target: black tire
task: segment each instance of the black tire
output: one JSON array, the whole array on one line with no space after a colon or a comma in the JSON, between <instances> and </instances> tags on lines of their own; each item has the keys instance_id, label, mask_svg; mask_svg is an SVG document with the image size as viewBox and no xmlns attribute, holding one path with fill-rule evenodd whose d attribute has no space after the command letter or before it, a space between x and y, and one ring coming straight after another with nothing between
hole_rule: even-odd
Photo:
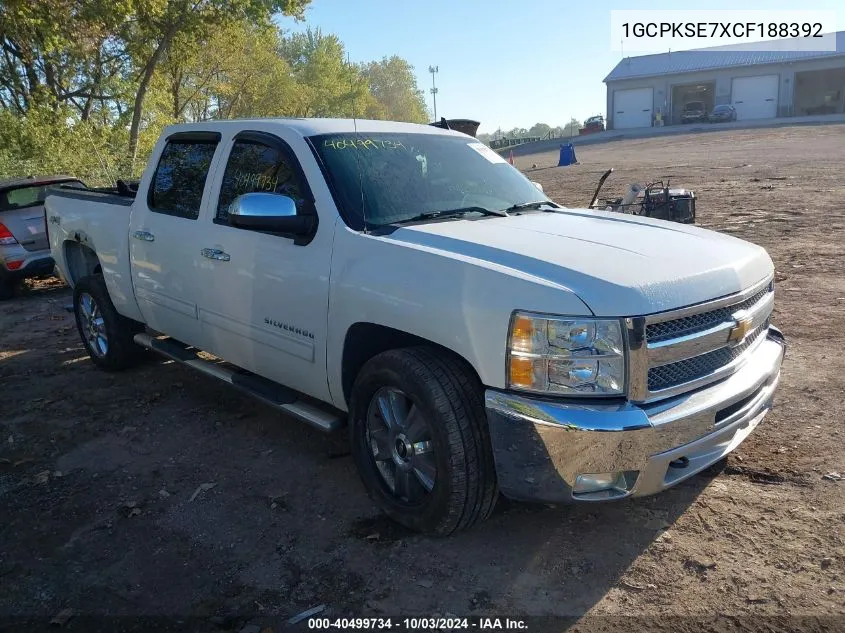
<instances>
[{"instance_id":1,"label":"black tire","mask_svg":"<svg viewBox=\"0 0 845 633\"><path fill-rule=\"evenodd\" d=\"M94 364L107 371L118 371L137 364L142 358L144 349L133 342L134 335L144 329L142 325L119 314L115 309L101 275L90 275L79 280L74 287L73 304L77 328L83 343ZM87 297L93 300L99 320L101 317L100 332L105 334L106 345L104 350L89 335L91 331L87 324L85 312L88 301Z\"/></svg>"},{"instance_id":2,"label":"black tire","mask_svg":"<svg viewBox=\"0 0 845 633\"><path fill-rule=\"evenodd\" d=\"M493 458L483 399L483 388L472 370L460 359L443 351L426 347L415 347L384 352L371 359L361 370L354 383L350 407L350 441L353 457L364 485L376 505L395 521L415 531L441 536L465 529L487 518L493 510L498 494ZM397 497L377 465L368 424L371 403L385 388L399 390L424 418L428 429L436 471L433 487L416 503Z\"/></svg>"},{"instance_id":3,"label":"black tire","mask_svg":"<svg viewBox=\"0 0 845 633\"><path fill-rule=\"evenodd\" d=\"M13 281L0 279L0 300L8 300L14 298L16 284Z\"/></svg>"}]
</instances>

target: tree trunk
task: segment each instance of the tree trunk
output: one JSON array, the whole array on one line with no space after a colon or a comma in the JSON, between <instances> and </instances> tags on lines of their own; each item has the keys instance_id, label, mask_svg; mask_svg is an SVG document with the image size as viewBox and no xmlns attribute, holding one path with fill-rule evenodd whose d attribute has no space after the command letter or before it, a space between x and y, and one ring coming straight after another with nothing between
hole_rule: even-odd
<instances>
[{"instance_id":1,"label":"tree trunk","mask_svg":"<svg viewBox=\"0 0 845 633\"><path fill-rule=\"evenodd\" d=\"M85 122L89 120L91 113L94 99L93 96L89 95L85 102L81 112L81 121Z\"/></svg>"},{"instance_id":2,"label":"tree trunk","mask_svg":"<svg viewBox=\"0 0 845 633\"><path fill-rule=\"evenodd\" d=\"M21 54L17 46L13 46L11 42L3 41L3 52L12 89L10 91L16 105L21 114L26 114L29 109L29 94L20 77L18 63L22 63Z\"/></svg>"},{"instance_id":3,"label":"tree trunk","mask_svg":"<svg viewBox=\"0 0 845 633\"><path fill-rule=\"evenodd\" d=\"M154 55L147 63L143 71L133 104L133 113L130 130L129 146L129 152L131 159L131 170L134 175L134 168L137 155L137 148L143 104L149 84L153 76L161 47L158 47Z\"/></svg>"},{"instance_id":4,"label":"tree trunk","mask_svg":"<svg viewBox=\"0 0 845 633\"><path fill-rule=\"evenodd\" d=\"M129 143L129 152L131 159L131 170L133 174L137 155L137 147L144 101L148 87L158 64L162 56L167 50L175 33L177 27L173 26L165 33L161 41L144 67L134 101Z\"/></svg>"},{"instance_id":5,"label":"tree trunk","mask_svg":"<svg viewBox=\"0 0 845 633\"><path fill-rule=\"evenodd\" d=\"M182 72L174 71L171 85L173 105L173 117L175 121L178 121L181 114L180 100L179 95L182 77L181 78Z\"/></svg>"},{"instance_id":6,"label":"tree trunk","mask_svg":"<svg viewBox=\"0 0 845 633\"><path fill-rule=\"evenodd\" d=\"M81 121L88 121L90 117L95 99L94 94L101 93L102 71L102 66L101 45L98 45L97 50L95 55L94 74L93 80L90 91L81 113Z\"/></svg>"}]
</instances>

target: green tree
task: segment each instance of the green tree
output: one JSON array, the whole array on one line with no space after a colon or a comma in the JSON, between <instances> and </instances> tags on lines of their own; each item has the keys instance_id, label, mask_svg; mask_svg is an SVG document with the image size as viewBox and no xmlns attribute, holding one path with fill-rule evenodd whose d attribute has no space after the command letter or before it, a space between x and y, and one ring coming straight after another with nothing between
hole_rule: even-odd
<instances>
[{"instance_id":1,"label":"green tree","mask_svg":"<svg viewBox=\"0 0 845 633\"><path fill-rule=\"evenodd\" d=\"M362 73L368 84L371 94L384 108L384 117L391 120L424 123L428 121L428 115L425 103L423 91L419 89L413 71L413 67L405 60L395 55L389 58L385 57L381 61L369 63L363 67Z\"/></svg>"},{"instance_id":2,"label":"green tree","mask_svg":"<svg viewBox=\"0 0 845 633\"><path fill-rule=\"evenodd\" d=\"M199 39L182 36L175 40L152 83L150 96L154 102L150 115L154 117L157 111L165 110L173 121L193 121L217 118L289 116L297 112L299 92L290 67L276 52L280 42L280 33L271 25L256 25L243 21L212 30L207 37Z\"/></svg>"},{"instance_id":3,"label":"green tree","mask_svg":"<svg viewBox=\"0 0 845 633\"><path fill-rule=\"evenodd\" d=\"M69 172L96 184L106 184L118 176L137 175L143 162L126 159L145 158L152 149L163 127L172 123L234 117L307 116L351 116L426 121L424 105L409 64L397 56L358 66L349 64L343 44L337 37L314 30L286 36L261 15L269 6L281 6L281 0L230 0L242 9L240 18L186 19L180 30L161 22L167 47L159 36L145 40L139 35L155 21L148 13L161 16L185 4L180 0L81 0L0 0L0 131L0 175L18 175L39 172ZM201 1L196 10L210 12L225 0ZM303 6L309 0L288 0L287 7ZM158 50L158 57L151 72L150 63Z\"/></svg>"},{"instance_id":4,"label":"green tree","mask_svg":"<svg viewBox=\"0 0 845 633\"><path fill-rule=\"evenodd\" d=\"M541 137L547 135L552 128L548 124L542 123L536 123L529 129L527 135L531 137Z\"/></svg>"},{"instance_id":5,"label":"green tree","mask_svg":"<svg viewBox=\"0 0 845 633\"><path fill-rule=\"evenodd\" d=\"M251 26L239 29L233 38L242 44L234 49L242 54L228 55L223 39L215 44L227 57L223 61L219 80L214 88L218 107L217 116L221 118L293 116L302 108L302 96L289 64L276 52L281 40L277 29Z\"/></svg>"},{"instance_id":6,"label":"green tree","mask_svg":"<svg viewBox=\"0 0 845 633\"><path fill-rule=\"evenodd\" d=\"M65 105L75 108L83 120L90 117L97 103L105 109L116 99L120 98L129 69L129 60L120 43L113 36L124 18L130 0L40 0L36 2L24 0L0 0L0 46L2 50L0 61L0 106L25 115L31 108L48 107L55 111Z\"/></svg>"},{"instance_id":7,"label":"green tree","mask_svg":"<svg viewBox=\"0 0 845 633\"><path fill-rule=\"evenodd\" d=\"M571 118L569 122L563 127L562 134L564 136L577 136L581 127L582 127L582 123L575 118Z\"/></svg>"},{"instance_id":8,"label":"green tree","mask_svg":"<svg viewBox=\"0 0 845 633\"><path fill-rule=\"evenodd\" d=\"M67 173L79 177L89 184L100 185L111 183L120 175L118 157L124 153L128 136L125 127L103 126L91 121L77 121L71 125L66 122L74 117L74 107L66 104L56 108L32 108L26 116L17 116L10 110L0 110L0 177L17 176L46 173Z\"/></svg>"},{"instance_id":9,"label":"green tree","mask_svg":"<svg viewBox=\"0 0 845 633\"><path fill-rule=\"evenodd\" d=\"M348 63L344 46L336 35L323 35L321 29L309 29L303 33L296 33L282 39L279 48L280 55L290 66L300 92L299 106L296 115L305 117L358 116L373 106L366 83L355 66Z\"/></svg>"},{"instance_id":10,"label":"green tree","mask_svg":"<svg viewBox=\"0 0 845 633\"><path fill-rule=\"evenodd\" d=\"M132 14L128 18L124 33L125 41L140 71L138 83L133 101L131 126L129 135L130 153L134 164L144 102L148 88L158 66L167 54L177 36L182 35L200 40L214 29L243 20L258 24L265 24L273 14L278 12L300 18L310 0L134 0Z\"/></svg>"},{"instance_id":11,"label":"green tree","mask_svg":"<svg viewBox=\"0 0 845 633\"><path fill-rule=\"evenodd\" d=\"M477 134L477 139L481 142L487 145L489 145L492 139L494 138L493 135L486 133L479 133L481 134Z\"/></svg>"}]
</instances>

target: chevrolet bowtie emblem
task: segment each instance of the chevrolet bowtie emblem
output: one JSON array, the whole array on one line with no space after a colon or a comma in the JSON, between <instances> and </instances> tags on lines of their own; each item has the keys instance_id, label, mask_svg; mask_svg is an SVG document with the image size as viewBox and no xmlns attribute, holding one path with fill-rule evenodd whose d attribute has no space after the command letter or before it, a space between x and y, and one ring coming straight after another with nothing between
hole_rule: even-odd
<instances>
[{"instance_id":1,"label":"chevrolet bowtie emblem","mask_svg":"<svg viewBox=\"0 0 845 633\"><path fill-rule=\"evenodd\" d=\"M736 323L735 327L730 332L728 340L734 342L741 342L752 329L752 317L736 315L735 317Z\"/></svg>"}]
</instances>

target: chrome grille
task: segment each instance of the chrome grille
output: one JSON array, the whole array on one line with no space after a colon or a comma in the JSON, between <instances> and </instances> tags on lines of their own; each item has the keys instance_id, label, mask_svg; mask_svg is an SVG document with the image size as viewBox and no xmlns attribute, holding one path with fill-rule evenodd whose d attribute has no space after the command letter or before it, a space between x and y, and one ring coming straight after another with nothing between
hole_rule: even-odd
<instances>
[{"instance_id":1,"label":"chrome grille","mask_svg":"<svg viewBox=\"0 0 845 633\"><path fill-rule=\"evenodd\" d=\"M748 308L752 306L765 296L769 289L766 287L740 303L717 309L672 320L646 325L646 337L649 342L659 342L704 331L726 321L731 320L731 315L739 310Z\"/></svg>"},{"instance_id":2,"label":"chrome grille","mask_svg":"<svg viewBox=\"0 0 845 633\"><path fill-rule=\"evenodd\" d=\"M743 342L733 347L724 347L707 353L670 364L650 368L648 372L648 389L652 392L670 388L705 376L733 362L755 343L758 339L769 327L769 320L749 334ZM729 310L733 313L738 307L734 306Z\"/></svg>"},{"instance_id":3,"label":"chrome grille","mask_svg":"<svg viewBox=\"0 0 845 633\"><path fill-rule=\"evenodd\" d=\"M698 389L728 376L742 366L744 358L765 339L774 303L774 288L770 279L743 292L704 303L651 316L628 319L629 369L630 375L629 398L636 402L650 402ZM743 334L744 338L737 344L733 338Z\"/></svg>"}]
</instances>

